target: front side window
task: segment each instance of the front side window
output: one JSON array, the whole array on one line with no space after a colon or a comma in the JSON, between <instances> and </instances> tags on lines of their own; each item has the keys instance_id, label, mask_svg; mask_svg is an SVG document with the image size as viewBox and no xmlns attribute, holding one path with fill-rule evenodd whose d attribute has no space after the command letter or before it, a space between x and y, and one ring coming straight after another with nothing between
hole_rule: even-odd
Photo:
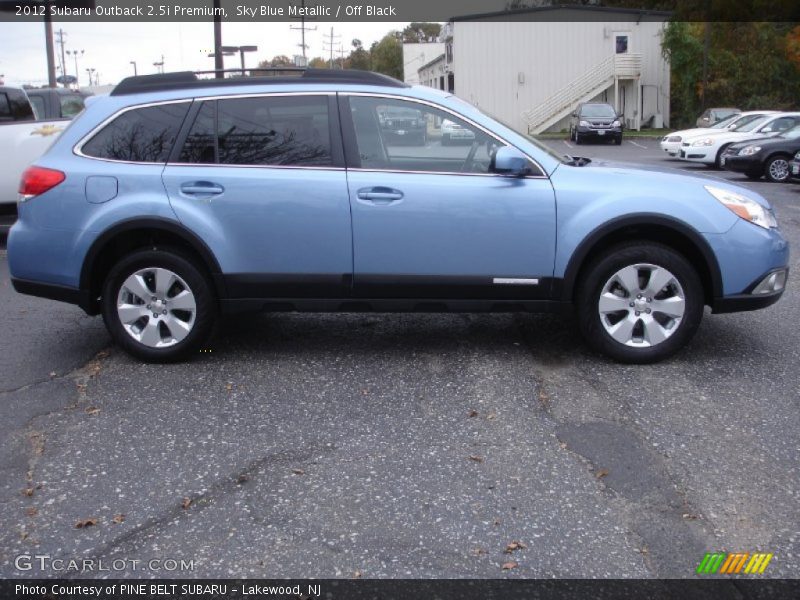
<instances>
[{"instance_id":1,"label":"front side window","mask_svg":"<svg viewBox=\"0 0 800 600\"><path fill-rule=\"evenodd\" d=\"M183 102L131 109L121 114L92 137L81 149L84 155L98 158L134 162L166 163L167 159L189 107L190 102Z\"/></svg>"},{"instance_id":2,"label":"front side window","mask_svg":"<svg viewBox=\"0 0 800 600\"><path fill-rule=\"evenodd\" d=\"M358 155L353 166L368 169L407 171L485 174L491 172L491 157L500 144L496 139L481 130L445 111L422 104L396 99L354 96L349 99Z\"/></svg>"},{"instance_id":3,"label":"front side window","mask_svg":"<svg viewBox=\"0 0 800 600\"><path fill-rule=\"evenodd\" d=\"M299 166L332 166L332 159L327 96L265 96L221 100L204 102L187 136L178 161L186 163L215 163L228 165Z\"/></svg>"}]
</instances>

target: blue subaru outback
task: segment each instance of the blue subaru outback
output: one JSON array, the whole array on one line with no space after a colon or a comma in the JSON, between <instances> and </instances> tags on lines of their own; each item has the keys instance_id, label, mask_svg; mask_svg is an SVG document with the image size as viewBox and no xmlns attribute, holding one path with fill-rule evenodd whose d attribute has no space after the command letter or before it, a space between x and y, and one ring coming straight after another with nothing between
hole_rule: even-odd
<instances>
[{"instance_id":1,"label":"blue subaru outback","mask_svg":"<svg viewBox=\"0 0 800 600\"><path fill-rule=\"evenodd\" d=\"M116 343L143 361L169 361L189 356L204 344L220 315L232 311L555 311L573 308L584 336L594 348L618 360L640 364L665 358L686 344L697 330L706 304L716 313L756 309L776 303L785 288L789 250L767 201L750 190L718 180L560 156L455 97L430 88L412 87L372 72L307 70L288 76L204 80L189 72L135 77L123 80L110 95L93 101L22 178L18 221L9 233L8 254L13 284L18 292L75 303L91 314L101 314ZM386 135L386 114L414 115L414 124L392 123L392 136ZM452 132L449 144L443 144L443 127Z\"/></svg>"}]
</instances>

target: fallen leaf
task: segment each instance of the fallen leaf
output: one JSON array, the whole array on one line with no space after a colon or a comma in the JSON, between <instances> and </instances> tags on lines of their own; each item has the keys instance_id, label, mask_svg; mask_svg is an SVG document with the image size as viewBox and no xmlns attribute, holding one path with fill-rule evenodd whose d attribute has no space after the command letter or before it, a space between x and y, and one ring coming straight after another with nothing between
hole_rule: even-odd
<instances>
[{"instance_id":1,"label":"fallen leaf","mask_svg":"<svg viewBox=\"0 0 800 600\"><path fill-rule=\"evenodd\" d=\"M547 407L549 404L549 397L545 390L541 389L540 388L538 396L539 400L539 401L543 406Z\"/></svg>"},{"instance_id":2,"label":"fallen leaf","mask_svg":"<svg viewBox=\"0 0 800 600\"><path fill-rule=\"evenodd\" d=\"M368 395L369 391L368 389L362 389L361 392L361 394L365 396Z\"/></svg>"},{"instance_id":3,"label":"fallen leaf","mask_svg":"<svg viewBox=\"0 0 800 600\"><path fill-rule=\"evenodd\" d=\"M34 492L34 489L32 488L27 488L22 491L23 495L30 497L33 496Z\"/></svg>"},{"instance_id":4,"label":"fallen leaf","mask_svg":"<svg viewBox=\"0 0 800 600\"><path fill-rule=\"evenodd\" d=\"M303 469L298 468L294 468L293 470L292 468L292 472L297 475L302 475L305 473Z\"/></svg>"},{"instance_id":5,"label":"fallen leaf","mask_svg":"<svg viewBox=\"0 0 800 600\"><path fill-rule=\"evenodd\" d=\"M96 525L99 519L96 518L88 518L88 519L76 521L75 528L81 529Z\"/></svg>"},{"instance_id":6,"label":"fallen leaf","mask_svg":"<svg viewBox=\"0 0 800 600\"><path fill-rule=\"evenodd\" d=\"M479 413L478 412L478 411L474 409L470 409L470 410L468 413L468 417L471 418L477 417Z\"/></svg>"},{"instance_id":7,"label":"fallen leaf","mask_svg":"<svg viewBox=\"0 0 800 600\"><path fill-rule=\"evenodd\" d=\"M499 518L495 518L493 522L493 525L498 526L501 524L501 520Z\"/></svg>"},{"instance_id":8,"label":"fallen leaf","mask_svg":"<svg viewBox=\"0 0 800 600\"><path fill-rule=\"evenodd\" d=\"M31 517L36 516L38 513L38 509L34 507L30 507L26 509L26 514Z\"/></svg>"},{"instance_id":9,"label":"fallen leaf","mask_svg":"<svg viewBox=\"0 0 800 600\"><path fill-rule=\"evenodd\" d=\"M481 457L476 455L471 455L467 458L469 458L469 460L480 463L483 463L484 461L485 460Z\"/></svg>"},{"instance_id":10,"label":"fallen leaf","mask_svg":"<svg viewBox=\"0 0 800 600\"><path fill-rule=\"evenodd\" d=\"M102 359L107 358L110 354L111 353L107 350L102 350L96 354L96 359Z\"/></svg>"},{"instance_id":11,"label":"fallen leaf","mask_svg":"<svg viewBox=\"0 0 800 600\"><path fill-rule=\"evenodd\" d=\"M475 556L479 556L487 554L487 550L483 548L479 547L473 549L472 554Z\"/></svg>"},{"instance_id":12,"label":"fallen leaf","mask_svg":"<svg viewBox=\"0 0 800 600\"><path fill-rule=\"evenodd\" d=\"M493 412L491 413L489 413L486 418L488 419L486 420L493 420L496 418L496 414Z\"/></svg>"},{"instance_id":13,"label":"fallen leaf","mask_svg":"<svg viewBox=\"0 0 800 600\"><path fill-rule=\"evenodd\" d=\"M29 537L29 533L23 531L20 535L20 539L23 540L27 539Z\"/></svg>"},{"instance_id":14,"label":"fallen leaf","mask_svg":"<svg viewBox=\"0 0 800 600\"><path fill-rule=\"evenodd\" d=\"M526 549L527 547L525 544L519 541L512 541L505 547L504 553L509 554L517 550Z\"/></svg>"},{"instance_id":15,"label":"fallen leaf","mask_svg":"<svg viewBox=\"0 0 800 600\"><path fill-rule=\"evenodd\" d=\"M596 478L600 479L608 475L609 474L609 470L604 468L599 470L595 473Z\"/></svg>"},{"instance_id":16,"label":"fallen leaf","mask_svg":"<svg viewBox=\"0 0 800 600\"><path fill-rule=\"evenodd\" d=\"M227 391L231 391L233 387L233 384L229 382L229 383L226 384L226 389Z\"/></svg>"},{"instance_id":17,"label":"fallen leaf","mask_svg":"<svg viewBox=\"0 0 800 600\"><path fill-rule=\"evenodd\" d=\"M113 517L112 521L117 524L122 524L125 520L125 515L123 514L117 514Z\"/></svg>"},{"instance_id":18,"label":"fallen leaf","mask_svg":"<svg viewBox=\"0 0 800 600\"><path fill-rule=\"evenodd\" d=\"M686 513L684 513L681 517L687 520L695 520L699 517L697 515Z\"/></svg>"},{"instance_id":19,"label":"fallen leaf","mask_svg":"<svg viewBox=\"0 0 800 600\"><path fill-rule=\"evenodd\" d=\"M189 497L184 497L182 501L181 506L184 510L188 509L192 503L192 501Z\"/></svg>"},{"instance_id":20,"label":"fallen leaf","mask_svg":"<svg viewBox=\"0 0 800 600\"><path fill-rule=\"evenodd\" d=\"M519 566L518 562L510 561L503 564L502 567L503 570L510 570L518 567Z\"/></svg>"},{"instance_id":21,"label":"fallen leaf","mask_svg":"<svg viewBox=\"0 0 800 600\"><path fill-rule=\"evenodd\" d=\"M362 571L358 570L356 570L353 574L353 578L356 579L361 578L363 575Z\"/></svg>"},{"instance_id":22,"label":"fallen leaf","mask_svg":"<svg viewBox=\"0 0 800 600\"><path fill-rule=\"evenodd\" d=\"M562 449L566 449L568 447L566 443L564 442L560 442L560 444L559 444Z\"/></svg>"},{"instance_id":23,"label":"fallen leaf","mask_svg":"<svg viewBox=\"0 0 800 600\"><path fill-rule=\"evenodd\" d=\"M84 410L87 414L92 415L98 414L101 410L100 408L96 407L88 407Z\"/></svg>"}]
</instances>

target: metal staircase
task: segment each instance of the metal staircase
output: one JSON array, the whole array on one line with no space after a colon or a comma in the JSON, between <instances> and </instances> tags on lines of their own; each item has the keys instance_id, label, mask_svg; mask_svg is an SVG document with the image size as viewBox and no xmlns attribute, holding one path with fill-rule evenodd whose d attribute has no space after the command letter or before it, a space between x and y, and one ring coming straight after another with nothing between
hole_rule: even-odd
<instances>
[{"instance_id":1,"label":"metal staircase","mask_svg":"<svg viewBox=\"0 0 800 600\"><path fill-rule=\"evenodd\" d=\"M641 54L628 53L611 55L549 97L537 107L522 112L523 121L527 124L529 133L536 134L540 133L568 115L582 102L588 101L615 84L615 80L628 79L639 79L641 72Z\"/></svg>"}]
</instances>

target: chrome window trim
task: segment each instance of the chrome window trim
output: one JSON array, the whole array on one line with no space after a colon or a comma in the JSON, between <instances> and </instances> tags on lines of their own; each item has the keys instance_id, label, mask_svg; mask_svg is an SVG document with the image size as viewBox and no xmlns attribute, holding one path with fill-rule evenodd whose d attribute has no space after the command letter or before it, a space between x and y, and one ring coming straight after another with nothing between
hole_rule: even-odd
<instances>
[{"instance_id":1,"label":"chrome window trim","mask_svg":"<svg viewBox=\"0 0 800 600\"><path fill-rule=\"evenodd\" d=\"M141 161L134 161L96 157L88 155L83 152L83 146L87 143L103 128L120 116L128 111L156 106L175 104L200 102L210 100L232 99L271 96L320 96L329 97L337 92L323 91L318 92L308 91L302 92L270 92L239 94L229 94L213 96L191 97L173 100L157 101L126 106L113 113L92 129L74 145L72 151L74 155L87 159L113 163L140 165L159 165L163 166L181 164L212 166L229 166L300 168L313 168L311 167L294 167L274 165L219 165L203 163L180 163ZM329 169L344 170L340 167L331 167Z\"/></svg>"},{"instance_id":2,"label":"chrome window trim","mask_svg":"<svg viewBox=\"0 0 800 600\"><path fill-rule=\"evenodd\" d=\"M269 165L247 164L233 164L211 163L196 163L174 162L167 162L164 166L175 167L202 167L225 168L271 169L315 170L338 171L345 171L347 168L332 166L315 166L293 165Z\"/></svg>"},{"instance_id":3,"label":"chrome window trim","mask_svg":"<svg viewBox=\"0 0 800 600\"><path fill-rule=\"evenodd\" d=\"M515 144L511 143L492 131L469 118L449 108L427 100L407 96L375 92L353 92L345 91L338 94L342 96L374 97L401 100L429 106L448 113L478 129L502 144L517 149L527 157L539 170L542 175L528 175L523 179L549 179L546 171L539 162ZM507 178L507 175L495 173L473 173L430 171L412 171L393 169L376 169L350 168L354 171L373 171L407 173L418 173L456 175L469 175L499 177Z\"/></svg>"}]
</instances>

